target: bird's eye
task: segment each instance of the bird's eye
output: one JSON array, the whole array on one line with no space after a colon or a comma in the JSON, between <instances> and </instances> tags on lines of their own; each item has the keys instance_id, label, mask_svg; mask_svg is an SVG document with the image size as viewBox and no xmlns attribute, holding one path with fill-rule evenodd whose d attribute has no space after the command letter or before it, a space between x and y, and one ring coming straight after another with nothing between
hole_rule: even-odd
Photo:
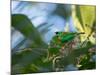
<instances>
[{"instance_id":1,"label":"bird's eye","mask_svg":"<svg viewBox=\"0 0 100 75\"><path fill-rule=\"evenodd\" d=\"M54 32L57 34L58 34L58 32Z\"/></svg>"}]
</instances>

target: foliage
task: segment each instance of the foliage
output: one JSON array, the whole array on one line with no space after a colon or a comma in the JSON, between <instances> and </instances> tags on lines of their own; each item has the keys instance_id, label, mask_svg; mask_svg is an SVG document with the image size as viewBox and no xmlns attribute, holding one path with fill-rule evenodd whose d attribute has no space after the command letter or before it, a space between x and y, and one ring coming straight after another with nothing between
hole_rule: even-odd
<instances>
[{"instance_id":1,"label":"foliage","mask_svg":"<svg viewBox=\"0 0 100 75\"><path fill-rule=\"evenodd\" d=\"M12 74L27 73L34 73L45 72L62 71L66 71L66 67L70 64L74 64L78 69L79 70L91 69L95 69L95 68L96 61L90 61L92 60L91 57L96 54L95 51L95 43L92 39L91 41L91 37L95 31L95 23L94 6L93 8L91 7L86 8L83 6L84 7L77 6L75 10L73 12L75 13L72 13L73 19L75 19L76 27L77 28L79 29L79 32L56 32L56 34L52 39L50 43L50 45L48 45L42 40L41 35L38 31L30 21L27 17L27 16L20 14L13 14L12 17L12 27L13 27L24 35L25 37L26 38L32 41L32 46L31 44L30 48L21 49L21 50L13 52L12 53L11 58L12 56ZM86 24L90 26L88 28L86 25ZM79 14L74 14L77 12ZM86 40L81 40L84 38ZM92 38L95 39L95 37ZM85 11L87 12L82 12ZM92 30L91 28L92 26ZM91 12L93 13L90 13ZM87 31L88 30L90 31Z\"/></svg>"},{"instance_id":2,"label":"foliage","mask_svg":"<svg viewBox=\"0 0 100 75\"><path fill-rule=\"evenodd\" d=\"M72 15L73 15L74 23L76 27L79 32L85 32L85 35L81 37L81 41L83 41L88 38L89 40L90 41L95 44L95 37L94 37L96 34L95 30L96 32L96 15L95 10L96 12L96 7L94 6L82 6L76 5L78 6L73 6L73 10Z\"/></svg>"},{"instance_id":3,"label":"foliage","mask_svg":"<svg viewBox=\"0 0 100 75\"><path fill-rule=\"evenodd\" d=\"M47 46L43 41L39 32L38 31L33 25L27 17L27 16L20 14L13 14L12 17L12 25L15 29L19 31L28 39L32 41L34 45L31 45L32 46L36 47L40 46L43 47L47 47ZM37 38L37 36L38 36L38 37ZM35 43L36 44L34 44L34 43Z\"/></svg>"}]
</instances>

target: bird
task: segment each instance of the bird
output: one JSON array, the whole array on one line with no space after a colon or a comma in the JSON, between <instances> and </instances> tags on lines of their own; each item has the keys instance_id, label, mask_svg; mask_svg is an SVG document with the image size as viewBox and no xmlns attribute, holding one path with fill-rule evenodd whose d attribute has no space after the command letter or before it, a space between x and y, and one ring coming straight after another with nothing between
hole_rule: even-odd
<instances>
[{"instance_id":1,"label":"bird","mask_svg":"<svg viewBox=\"0 0 100 75\"><path fill-rule=\"evenodd\" d=\"M61 42L61 43L65 43L69 42L79 35L82 34L86 34L83 32L78 32L80 33L76 32L56 32L55 31L56 35Z\"/></svg>"}]
</instances>

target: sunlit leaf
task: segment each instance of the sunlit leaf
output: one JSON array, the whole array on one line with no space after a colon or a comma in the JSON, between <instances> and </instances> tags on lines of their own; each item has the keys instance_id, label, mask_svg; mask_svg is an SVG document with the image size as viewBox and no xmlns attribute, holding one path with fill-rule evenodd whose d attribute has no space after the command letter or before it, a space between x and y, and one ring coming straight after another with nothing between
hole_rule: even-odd
<instances>
[{"instance_id":1,"label":"sunlit leaf","mask_svg":"<svg viewBox=\"0 0 100 75\"><path fill-rule=\"evenodd\" d=\"M93 43L95 43L95 38L93 37L91 36L93 35L89 36L90 35L93 30L93 32L96 31L92 28L94 27L95 28L96 24L95 23L96 15L96 11L95 13L96 9L95 6L78 6L74 7L73 5L73 15L74 23L79 32L85 31L83 32L87 33L85 35L81 37L81 41L82 39L84 41L88 36L90 37L89 40Z\"/></svg>"}]
</instances>

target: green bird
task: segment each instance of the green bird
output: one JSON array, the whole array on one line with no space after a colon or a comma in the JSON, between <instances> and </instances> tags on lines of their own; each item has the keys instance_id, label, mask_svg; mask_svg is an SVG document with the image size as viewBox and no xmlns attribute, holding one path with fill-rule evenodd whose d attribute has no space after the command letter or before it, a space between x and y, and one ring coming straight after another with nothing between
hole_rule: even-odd
<instances>
[{"instance_id":1,"label":"green bird","mask_svg":"<svg viewBox=\"0 0 100 75\"><path fill-rule=\"evenodd\" d=\"M49 48L48 47L49 52L54 54L58 53L61 48L65 45L65 43L71 42L76 36L80 34L85 34L83 32L79 33L75 32L55 32L56 34L52 39L50 43Z\"/></svg>"},{"instance_id":2,"label":"green bird","mask_svg":"<svg viewBox=\"0 0 100 75\"><path fill-rule=\"evenodd\" d=\"M59 40L63 43L64 43L68 42L72 40L77 36L81 34L86 34L83 32L78 33L76 32L56 32L56 34Z\"/></svg>"}]
</instances>

